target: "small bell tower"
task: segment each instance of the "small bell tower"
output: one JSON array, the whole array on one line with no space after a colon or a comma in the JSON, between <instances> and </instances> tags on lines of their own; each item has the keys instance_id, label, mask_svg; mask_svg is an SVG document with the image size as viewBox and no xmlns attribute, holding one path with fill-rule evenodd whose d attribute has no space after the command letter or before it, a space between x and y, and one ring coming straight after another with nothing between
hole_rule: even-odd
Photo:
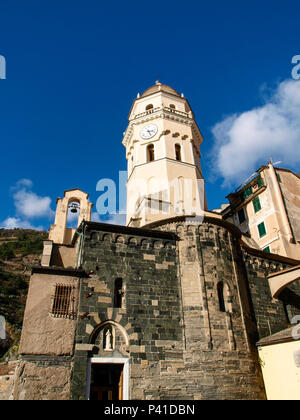
<instances>
[{"instance_id":1,"label":"small bell tower","mask_svg":"<svg viewBox=\"0 0 300 420\"><path fill-rule=\"evenodd\" d=\"M49 240L50 240L57 244L63 244L67 245L70 244L74 233L76 229L68 228L67 226L67 222L69 211L72 213L76 213L79 212L77 227L80 225L83 220L87 221L91 221L91 213L93 205L88 199L89 195L86 193L78 189L72 189L64 192L64 198L58 198L56 202L57 206L55 220L54 225L51 225L49 235Z\"/></svg>"},{"instance_id":2,"label":"small bell tower","mask_svg":"<svg viewBox=\"0 0 300 420\"><path fill-rule=\"evenodd\" d=\"M187 99L172 88L157 81L155 85L146 90L142 95L138 95L131 108L129 116L129 123L122 142L126 149L126 156L128 163L127 201L127 225L139 227L152 222L180 215L195 216L207 209L200 158L200 146L203 140L201 133L194 119L193 113Z\"/></svg>"}]
</instances>

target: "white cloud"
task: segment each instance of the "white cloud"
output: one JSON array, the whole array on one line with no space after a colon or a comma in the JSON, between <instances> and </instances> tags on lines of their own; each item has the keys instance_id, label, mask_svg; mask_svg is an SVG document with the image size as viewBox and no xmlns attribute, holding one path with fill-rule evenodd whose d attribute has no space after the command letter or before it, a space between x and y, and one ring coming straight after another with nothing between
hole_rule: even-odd
<instances>
[{"instance_id":1,"label":"white cloud","mask_svg":"<svg viewBox=\"0 0 300 420\"><path fill-rule=\"evenodd\" d=\"M32 182L30 185L28 181L27 185L23 182L22 184L18 184L16 185L23 188L17 190L17 192L13 195L14 201L15 206L17 211L17 214L26 218L53 217L54 213L51 209L51 197L43 197L39 196L30 190L28 186L32 187Z\"/></svg>"},{"instance_id":2,"label":"white cloud","mask_svg":"<svg viewBox=\"0 0 300 420\"><path fill-rule=\"evenodd\" d=\"M261 165L272 159L273 161L280 160L285 167L294 167L299 164L300 156L300 81L287 80L280 83L269 99L263 106L238 114L231 115L215 125L212 130L214 138L213 157L213 163L216 172L224 178L226 185L235 182L241 182L248 177Z\"/></svg>"},{"instance_id":3,"label":"white cloud","mask_svg":"<svg viewBox=\"0 0 300 420\"><path fill-rule=\"evenodd\" d=\"M41 226L34 226L29 222L25 220L21 220L20 218L12 217L8 217L7 219L0 223L0 227L6 229L13 229L17 228L28 229L39 230L43 230L45 229Z\"/></svg>"},{"instance_id":4,"label":"white cloud","mask_svg":"<svg viewBox=\"0 0 300 420\"><path fill-rule=\"evenodd\" d=\"M3 222L0 222L0 227L7 229L21 228L26 229L45 230L42 225L35 226L32 224L31 219L38 218L47 218L48 220L54 218L55 213L51 208L51 198L38 196L37 194L32 191L33 184L31 180L25 178L18 181L11 189L13 193L14 204L16 209L16 215L7 217Z\"/></svg>"},{"instance_id":5,"label":"white cloud","mask_svg":"<svg viewBox=\"0 0 300 420\"><path fill-rule=\"evenodd\" d=\"M23 186L23 187L32 188L33 184L31 180L23 178L24 179L20 179L13 188L14 189L18 189Z\"/></svg>"}]
</instances>

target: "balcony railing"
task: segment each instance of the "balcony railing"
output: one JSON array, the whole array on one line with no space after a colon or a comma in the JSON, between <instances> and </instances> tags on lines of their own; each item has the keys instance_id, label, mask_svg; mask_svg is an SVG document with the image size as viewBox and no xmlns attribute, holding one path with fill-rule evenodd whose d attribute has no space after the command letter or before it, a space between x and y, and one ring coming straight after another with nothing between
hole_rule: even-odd
<instances>
[{"instance_id":1,"label":"balcony railing","mask_svg":"<svg viewBox=\"0 0 300 420\"><path fill-rule=\"evenodd\" d=\"M167 107L156 107L145 111L145 112L140 113L135 115L134 118L140 118L145 116L150 115L158 111L162 111L160 110L166 111L169 113L173 114L187 118L191 118L191 113L188 113L171 108Z\"/></svg>"}]
</instances>

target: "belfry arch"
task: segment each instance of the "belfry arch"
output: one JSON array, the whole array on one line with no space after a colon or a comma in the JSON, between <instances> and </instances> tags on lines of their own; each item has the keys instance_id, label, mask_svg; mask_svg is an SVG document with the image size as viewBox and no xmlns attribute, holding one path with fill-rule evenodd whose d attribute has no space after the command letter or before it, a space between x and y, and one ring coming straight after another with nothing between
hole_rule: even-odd
<instances>
[{"instance_id":1,"label":"belfry arch","mask_svg":"<svg viewBox=\"0 0 300 420\"><path fill-rule=\"evenodd\" d=\"M73 234L75 230L67 227L68 215L70 206L72 206L71 211L79 212L78 220L76 228L80 225L83 220L87 221L91 221L91 213L93 205L88 199L89 195L86 193L78 189L72 189L64 192L64 198L58 198L56 202L57 204L54 226L53 224L50 228L49 239L58 244L70 244L72 239Z\"/></svg>"}]
</instances>

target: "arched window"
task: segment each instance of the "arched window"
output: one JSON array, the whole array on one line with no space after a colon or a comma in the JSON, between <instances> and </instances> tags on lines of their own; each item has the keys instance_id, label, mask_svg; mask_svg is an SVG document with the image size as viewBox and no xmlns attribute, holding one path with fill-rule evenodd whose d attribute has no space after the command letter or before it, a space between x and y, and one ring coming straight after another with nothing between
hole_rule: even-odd
<instances>
[{"instance_id":1,"label":"arched window","mask_svg":"<svg viewBox=\"0 0 300 420\"><path fill-rule=\"evenodd\" d=\"M114 288L114 307L117 308L121 308L122 306L123 288L123 282L121 278L117 278L115 281Z\"/></svg>"},{"instance_id":2,"label":"arched window","mask_svg":"<svg viewBox=\"0 0 300 420\"><path fill-rule=\"evenodd\" d=\"M71 201L68 206L67 222L66 227L68 228L72 228L74 229L78 227L79 216L80 210L80 203L76 201L71 200Z\"/></svg>"},{"instance_id":3,"label":"arched window","mask_svg":"<svg viewBox=\"0 0 300 420\"><path fill-rule=\"evenodd\" d=\"M154 151L154 146L155 145L151 144L147 146L147 162L150 162L155 160Z\"/></svg>"},{"instance_id":4,"label":"arched window","mask_svg":"<svg viewBox=\"0 0 300 420\"><path fill-rule=\"evenodd\" d=\"M221 312L225 312L232 313L232 306L230 290L227 284L225 282L225 285L222 281L218 283L217 288L218 297L219 303L219 309Z\"/></svg>"},{"instance_id":5,"label":"arched window","mask_svg":"<svg viewBox=\"0 0 300 420\"><path fill-rule=\"evenodd\" d=\"M152 108L153 110L153 105L152 104L148 104L145 109L147 111L151 110Z\"/></svg>"},{"instance_id":6,"label":"arched window","mask_svg":"<svg viewBox=\"0 0 300 420\"><path fill-rule=\"evenodd\" d=\"M176 144L175 147L175 156L177 161L181 161L182 160L181 157L181 146L178 144Z\"/></svg>"},{"instance_id":7,"label":"arched window","mask_svg":"<svg viewBox=\"0 0 300 420\"><path fill-rule=\"evenodd\" d=\"M225 302L224 295L224 286L223 282L219 282L217 286L218 297L219 305L219 310L222 312L226 312Z\"/></svg>"},{"instance_id":8,"label":"arched window","mask_svg":"<svg viewBox=\"0 0 300 420\"><path fill-rule=\"evenodd\" d=\"M170 109L175 110L176 108L177 107L173 104L170 104L169 107Z\"/></svg>"}]
</instances>

